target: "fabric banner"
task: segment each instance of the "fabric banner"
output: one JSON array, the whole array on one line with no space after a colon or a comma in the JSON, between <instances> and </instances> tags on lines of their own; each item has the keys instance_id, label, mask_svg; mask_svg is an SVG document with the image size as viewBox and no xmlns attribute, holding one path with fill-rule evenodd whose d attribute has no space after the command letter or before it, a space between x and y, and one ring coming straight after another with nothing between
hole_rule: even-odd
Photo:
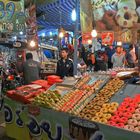
<instances>
[{"instance_id":1,"label":"fabric banner","mask_svg":"<svg viewBox=\"0 0 140 140\"><path fill-rule=\"evenodd\" d=\"M88 33L83 33L82 36L82 44L92 44L92 37L90 32Z\"/></svg>"},{"instance_id":2,"label":"fabric banner","mask_svg":"<svg viewBox=\"0 0 140 140\"><path fill-rule=\"evenodd\" d=\"M94 17L94 20L96 24L96 29L100 31L104 31L109 30L116 31L120 30L125 29L139 28L140 22L140 2L139 0L106 0L108 1L100 0L91 0L93 13Z\"/></svg>"},{"instance_id":3,"label":"fabric banner","mask_svg":"<svg viewBox=\"0 0 140 140\"><path fill-rule=\"evenodd\" d=\"M92 14L92 9L90 0L80 0L80 14L81 28L82 33L87 33L91 32L93 28L92 25L93 20L92 17L93 17Z\"/></svg>"},{"instance_id":4,"label":"fabric banner","mask_svg":"<svg viewBox=\"0 0 140 140\"><path fill-rule=\"evenodd\" d=\"M38 48L38 36L37 34L38 28L36 16L36 4L35 6L36 0L30 0L30 4L29 4L27 8L26 6L26 13L25 11L26 17L26 32L27 40L29 43L32 39L33 40L36 42L36 47L33 48L29 47L28 48L28 49L33 50Z\"/></svg>"},{"instance_id":5,"label":"fabric banner","mask_svg":"<svg viewBox=\"0 0 140 140\"><path fill-rule=\"evenodd\" d=\"M113 44L114 38L114 32L102 32L101 36L102 40L102 44L111 45Z\"/></svg>"},{"instance_id":6,"label":"fabric banner","mask_svg":"<svg viewBox=\"0 0 140 140\"><path fill-rule=\"evenodd\" d=\"M25 22L24 5L24 0L15 1L5 0L0 0L0 32L8 32L12 33L13 32L17 32L24 31L25 29Z\"/></svg>"},{"instance_id":7,"label":"fabric banner","mask_svg":"<svg viewBox=\"0 0 140 140\"><path fill-rule=\"evenodd\" d=\"M116 41L121 41L127 43L135 43L137 39L137 32L140 28L140 1L138 0L98 0L91 0L92 5L93 17L94 20L93 20L96 26L96 30L100 31L98 32L107 31L113 31L114 33L114 37Z\"/></svg>"},{"instance_id":8,"label":"fabric banner","mask_svg":"<svg viewBox=\"0 0 140 140\"><path fill-rule=\"evenodd\" d=\"M5 100L5 104L3 104L3 106L5 113L6 128L6 132L8 136L16 139L17 140L135 140L139 140L140 136L140 134L113 127L106 125L101 124L94 122L92 122L72 116L68 114L51 110L41 107L32 106L24 105L10 99L6 98ZM0 102L0 110L2 107L2 102Z\"/></svg>"}]
</instances>

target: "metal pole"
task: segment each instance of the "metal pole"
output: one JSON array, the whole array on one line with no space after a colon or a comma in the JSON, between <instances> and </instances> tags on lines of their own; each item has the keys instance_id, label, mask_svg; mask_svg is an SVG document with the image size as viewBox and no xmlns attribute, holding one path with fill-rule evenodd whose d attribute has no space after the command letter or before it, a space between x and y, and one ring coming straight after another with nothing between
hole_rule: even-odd
<instances>
[{"instance_id":1,"label":"metal pole","mask_svg":"<svg viewBox=\"0 0 140 140\"><path fill-rule=\"evenodd\" d=\"M138 46L138 68L139 68L139 73L140 73L140 46ZM140 75L140 74L139 75Z\"/></svg>"},{"instance_id":2,"label":"metal pole","mask_svg":"<svg viewBox=\"0 0 140 140\"><path fill-rule=\"evenodd\" d=\"M77 53L78 47L77 38L79 27L79 17L78 19L79 12L78 14L79 10L79 0L76 0L75 3L76 7L75 5L76 13L76 18L75 25L74 38L74 59L73 57L74 63L74 75L77 75Z\"/></svg>"}]
</instances>

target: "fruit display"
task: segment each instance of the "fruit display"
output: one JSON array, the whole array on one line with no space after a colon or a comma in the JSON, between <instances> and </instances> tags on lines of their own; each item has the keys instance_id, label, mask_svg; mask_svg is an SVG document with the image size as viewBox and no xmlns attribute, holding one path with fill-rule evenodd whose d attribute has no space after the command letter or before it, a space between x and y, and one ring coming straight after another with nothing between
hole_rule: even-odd
<instances>
[{"instance_id":1,"label":"fruit display","mask_svg":"<svg viewBox=\"0 0 140 140\"><path fill-rule=\"evenodd\" d=\"M97 113L101 112L102 108L103 105L104 107L104 104L108 103L112 96L121 89L124 84L124 81L121 80L117 78L110 80L99 92L93 100L80 112L79 117L81 117L89 120L96 119L93 117L95 117ZM112 113L113 111L114 110L116 109L114 108L112 108Z\"/></svg>"},{"instance_id":2,"label":"fruit display","mask_svg":"<svg viewBox=\"0 0 140 140\"><path fill-rule=\"evenodd\" d=\"M61 96L57 90L53 91L50 90L46 91L34 98L32 102L33 102L33 104L46 107L49 108L54 108L52 107L56 105L55 104L61 99Z\"/></svg>"},{"instance_id":3,"label":"fruit display","mask_svg":"<svg viewBox=\"0 0 140 140\"><path fill-rule=\"evenodd\" d=\"M116 112L114 112L114 115L109 119L108 124L113 126L126 129L131 131L140 132L140 95L138 95L133 98L129 97L125 98L123 102L121 103Z\"/></svg>"}]
</instances>

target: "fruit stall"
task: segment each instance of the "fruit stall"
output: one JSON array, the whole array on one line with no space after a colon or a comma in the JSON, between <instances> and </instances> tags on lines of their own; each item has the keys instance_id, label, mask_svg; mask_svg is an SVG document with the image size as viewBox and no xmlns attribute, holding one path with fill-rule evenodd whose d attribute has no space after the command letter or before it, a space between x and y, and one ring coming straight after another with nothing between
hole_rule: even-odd
<instances>
[{"instance_id":1,"label":"fruit stall","mask_svg":"<svg viewBox=\"0 0 140 140\"><path fill-rule=\"evenodd\" d=\"M49 85L47 81L42 80L34 82L30 85L20 87L12 91L7 91L7 97L5 97L5 103L1 102L1 109L4 109L5 114L6 128L7 135L14 138L18 140L34 140L70 140L74 139L79 140L132 140L139 140L140 138L140 86L135 84L129 84L125 81L120 78L116 77L112 78L110 75L104 74L91 74L78 79L73 78L67 79L60 83L56 82ZM55 76L56 81L59 81Z\"/></svg>"}]
</instances>

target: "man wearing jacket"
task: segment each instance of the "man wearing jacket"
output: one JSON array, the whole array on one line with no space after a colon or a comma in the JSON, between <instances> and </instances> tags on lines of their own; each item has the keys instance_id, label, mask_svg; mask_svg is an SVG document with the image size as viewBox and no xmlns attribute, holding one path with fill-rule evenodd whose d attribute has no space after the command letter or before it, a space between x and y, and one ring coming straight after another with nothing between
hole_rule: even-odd
<instances>
[{"instance_id":1,"label":"man wearing jacket","mask_svg":"<svg viewBox=\"0 0 140 140\"><path fill-rule=\"evenodd\" d=\"M68 49L64 48L62 50L61 48L60 54L61 58L62 59L58 60L57 65L57 69L56 74L62 78L66 77L73 76L73 61L72 60L68 58Z\"/></svg>"}]
</instances>

